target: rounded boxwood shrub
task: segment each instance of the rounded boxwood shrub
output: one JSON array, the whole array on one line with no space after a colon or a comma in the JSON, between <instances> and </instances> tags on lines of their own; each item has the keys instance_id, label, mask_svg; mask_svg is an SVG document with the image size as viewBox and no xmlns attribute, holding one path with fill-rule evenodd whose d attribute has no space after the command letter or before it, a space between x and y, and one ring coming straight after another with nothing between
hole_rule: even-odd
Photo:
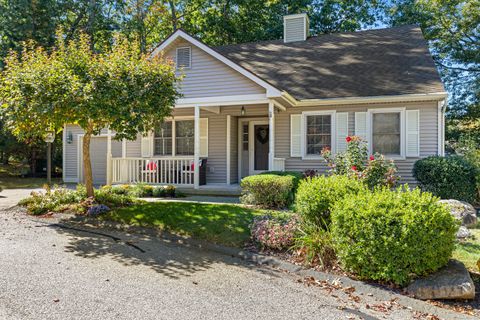
<instances>
[{"instance_id":1,"label":"rounded boxwood shrub","mask_svg":"<svg viewBox=\"0 0 480 320\"><path fill-rule=\"evenodd\" d=\"M332 210L332 220L331 229L338 259L347 271L353 272L362 278L392 282L399 285L406 285L412 277L425 275L434 271L445 265L451 256L454 249L455 237L458 227L454 217L450 213L442 204L438 203L438 198L427 192L422 193L418 188L412 191L407 188L392 191L388 189L379 189L373 192L364 192L348 196L337 202Z\"/></svg>"},{"instance_id":2,"label":"rounded boxwood shrub","mask_svg":"<svg viewBox=\"0 0 480 320\"><path fill-rule=\"evenodd\" d=\"M306 222L309 222L321 227L325 227L330 221L330 210L335 203L347 195L354 194L365 190L364 185L359 181L343 175L335 175L331 176L320 176L308 178L300 182L296 195L295 208L296 210Z\"/></svg>"},{"instance_id":3,"label":"rounded boxwood shrub","mask_svg":"<svg viewBox=\"0 0 480 320\"><path fill-rule=\"evenodd\" d=\"M256 205L269 208L282 208L287 206L294 199L295 177L291 175L263 174L245 177L241 181L242 195L241 199L242 203Z\"/></svg>"},{"instance_id":4,"label":"rounded boxwood shrub","mask_svg":"<svg viewBox=\"0 0 480 320\"><path fill-rule=\"evenodd\" d=\"M474 201L476 194L476 168L469 162L460 156L450 156L446 157L436 156L432 156L419 160L414 163L413 174L419 185L422 190L430 192L443 199L455 199L470 202Z\"/></svg>"}]
</instances>

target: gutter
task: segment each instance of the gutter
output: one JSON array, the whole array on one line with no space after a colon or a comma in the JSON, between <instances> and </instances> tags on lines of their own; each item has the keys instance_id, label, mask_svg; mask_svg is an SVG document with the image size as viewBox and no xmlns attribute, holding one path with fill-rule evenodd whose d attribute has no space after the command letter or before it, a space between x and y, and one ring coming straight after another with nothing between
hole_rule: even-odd
<instances>
[{"instance_id":1,"label":"gutter","mask_svg":"<svg viewBox=\"0 0 480 320\"><path fill-rule=\"evenodd\" d=\"M440 101L446 99L447 95L444 91L440 92L421 94L386 95L382 96L351 97L339 98L313 99L298 100L296 99L288 93L284 91L281 96L294 107L311 106L320 106L345 105L360 104L379 103L402 102L432 101Z\"/></svg>"}]
</instances>

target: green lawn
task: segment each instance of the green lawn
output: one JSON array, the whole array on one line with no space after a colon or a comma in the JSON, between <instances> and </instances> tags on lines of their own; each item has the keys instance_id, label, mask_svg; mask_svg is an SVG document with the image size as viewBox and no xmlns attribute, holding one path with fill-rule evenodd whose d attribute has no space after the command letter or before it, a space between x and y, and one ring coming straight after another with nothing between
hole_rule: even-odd
<instances>
[{"instance_id":1,"label":"green lawn","mask_svg":"<svg viewBox=\"0 0 480 320\"><path fill-rule=\"evenodd\" d=\"M152 203L142 203L113 211L104 216L105 219L138 226L153 227L179 234L193 237L224 245L241 247L250 238L249 229L249 225L255 216L262 215L269 213L276 215L285 215L289 213L276 212L247 208L241 205L223 204L206 204L179 202L156 202Z\"/></svg>"},{"instance_id":2,"label":"green lawn","mask_svg":"<svg viewBox=\"0 0 480 320\"><path fill-rule=\"evenodd\" d=\"M40 188L47 183L46 178L32 178L10 177L0 177L0 187L3 189L8 189L31 188ZM62 179L52 179L52 184L62 184Z\"/></svg>"},{"instance_id":3,"label":"green lawn","mask_svg":"<svg viewBox=\"0 0 480 320\"><path fill-rule=\"evenodd\" d=\"M453 258L462 261L469 270L479 273L479 270L477 266L477 262L480 258L480 229L470 229L474 238L458 244L457 243L456 248L453 254Z\"/></svg>"}]
</instances>

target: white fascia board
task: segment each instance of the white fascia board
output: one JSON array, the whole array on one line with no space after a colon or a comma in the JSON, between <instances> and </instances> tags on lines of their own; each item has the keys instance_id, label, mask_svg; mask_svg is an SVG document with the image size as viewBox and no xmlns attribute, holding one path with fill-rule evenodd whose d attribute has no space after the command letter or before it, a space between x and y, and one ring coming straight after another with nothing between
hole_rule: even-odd
<instances>
[{"instance_id":1,"label":"white fascia board","mask_svg":"<svg viewBox=\"0 0 480 320\"><path fill-rule=\"evenodd\" d=\"M214 97L192 98L184 98L176 100L175 108L187 108L197 106L207 107L210 106L226 106L230 105L253 104L257 104L268 103L269 101L265 94L253 94L251 95L244 95L222 96Z\"/></svg>"},{"instance_id":2,"label":"white fascia board","mask_svg":"<svg viewBox=\"0 0 480 320\"><path fill-rule=\"evenodd\" d=\"M339 105L360 104L371 103L394 102L405 102L428 101L437 101L442 100L446 98L447 94L446 92L442 92L421 94L406 94L402 95L380 96L354 97L337 98L319 99L315 99L297 100L286 92L284 92L284 96L294 107L305 106Z\"/></svg>"},{"instance_id":3,"label":"white fascia board","mask_svg":"<svg viewBox=\"0 0 480 320\"><path fill-rule=\"evenodd\" d=\"M256 83L262 87L266 89L267 97L281 97L281 91L269 84L265 81L224 56L217 52L213 49L194 38L182 30L177 30L159 46L153 51L151 55L152 57L158 54L163 50L170 44L180 37L184 39L222 62L233 69Z\"/></svg>"}]
</instances>

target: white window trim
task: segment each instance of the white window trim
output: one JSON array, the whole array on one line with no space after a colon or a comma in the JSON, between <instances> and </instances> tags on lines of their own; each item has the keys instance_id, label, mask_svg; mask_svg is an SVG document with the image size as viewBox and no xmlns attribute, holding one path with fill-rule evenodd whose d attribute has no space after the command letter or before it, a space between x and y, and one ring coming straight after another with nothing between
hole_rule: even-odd
<instances>
[{"instance_id":1,"label":"white window trim","mask_svg":"<svg viewBox=\"0 0 480 320\"><path fill-rule=\"evenodd\" d=\"M192 47L190 46L180 46L182 47L177 47L176 50L175 62L175 66L177 70L184 69L191 69L192 67ZM187 67L179 67L178 62L178 51L182 49L189 49L189 66Z\"/></svg>"},{"instance_id":2,"label":"white window trim","mask_svg":"<svg viewBox=\"0 0 480 320\"><path fill-rule=\"evenodd\" d=\"M181 157L190 158L194 155L183 155L177 156L176 153L176 122L179 121L190 120L194 120L194 116L179 116L177 117L171 118L167 118L166 117L165 122L172 122L172 155L155 155L155 135L154 131L152 131L152 135L153 137L151 142L151 146L152 154L155 158L165 158L176 157L183 158Z\"/></svg>"},{"instance_id":3,"label":"white window trim","mask_svg":"<svg viewBox=\"0 0 480 320\"><path fill-rule=\"evenodd\" d=\"M383 108L367 109L367 132L368 150L371 155L373 152L373 114L378 113L400 113L400 155L393 156L389 156L385 155L386 159L399 160L406 160L406 107L400 107L398 108Z\"/></svg>"},{"instance_id":4,"label":"white window trim","mask_svg":"<svg viewBox=\"0 0 480 320\"><path fill-rule=\"evenodd\" d=\"M334 153L336 152L336 111L334 110L328 110L326 111L306 111L302 112L301 127L301 148L302 160L315 160L322 159L322 155L308 155L306 152L306 136L307 120L307 116L322 115L331 115L331 152Z\"/></svg>"}]
</instances>

